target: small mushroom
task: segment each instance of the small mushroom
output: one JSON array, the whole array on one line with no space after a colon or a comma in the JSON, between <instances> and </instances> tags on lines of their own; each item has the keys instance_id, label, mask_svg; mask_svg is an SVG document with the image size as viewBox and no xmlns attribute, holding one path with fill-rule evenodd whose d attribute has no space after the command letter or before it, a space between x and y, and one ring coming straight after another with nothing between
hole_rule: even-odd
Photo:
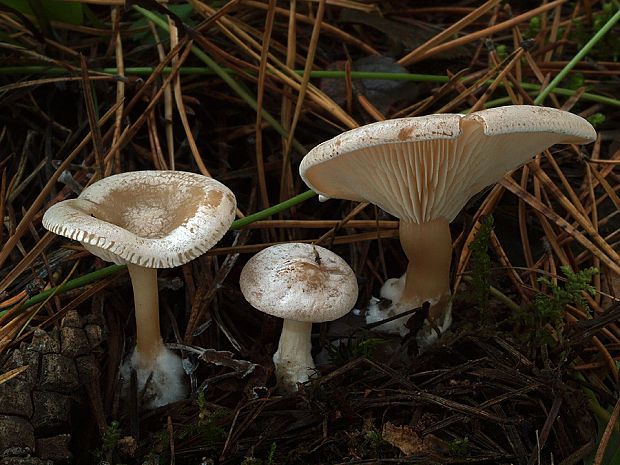
<instances>
[{"instance_id":1,"label":"small mushroom","mask_svg":"<svg viewBox=\"0 0 620 465\"><path fill-rule=\"evenodd\" d=\"M541 151L556 143L587 143L596 139L595 130L586 120L576 115L552 108L520 105L483 110L466 115L444 114L381 121L348 131L315 147L303 159L299 168L301 176L307 185L322 196L373 203L400 219L400 241L409 261L402 293L398 285L394 290L400 297L380 319L387 318L421 306L427 300L430 304L429 318L434 324L427 323L417 336L419 345L428 344L437 337L433 325L446 330L451 318L451 298L449 276L451 257L451 239L449 225L470 198L486 186L496 182L509 171L519 167ZM402 318L396 319L385 329L403 335L408 331Z\"/></svg>"},{"instance_id":2,"label":"small mushroom","mask_svg":"<svg viewBox=\"0 0 620 465\"><path fill-rule=\"evenodd\" d=\"M273 359L279 384L285 392L297 391L297 383L303 383L309 380L315 372L315 366L311 353L311 335L312 323L335 320L349 312L356 302L358 290L355 274L343 259L325 248L303 243L287 243L269 247L254 255L245 265L240 276L240 288L247 301L258 310L284 319L279 345Z\"/></svg>"},{"instance_id":3,"label":"small mushroom","mask_svg":"<svg viewBox=\"0 0 620 465\"><path fill-rule=\"evenodd\" d=\"M214 179L193 173L178 171L135 171L109 176L84 189L77 199L71 199L55 204L47 210L43 218L44 227L55 233L81 242L87 250L106 261L127 265L133 286L137 337L135 350L130 359L131 366L136 370L141 389L152 372L151 392L153 399L147 406L156 407L183 398L185 390L182 380L183 370L180 358L164 346L160 331L157 280L157 268L171 268L186 263L207 251L225 234L235 217L236 203L233 193L225 186ZM125 371L130 371L126 363Z\"/></svg>"}]
</instances>

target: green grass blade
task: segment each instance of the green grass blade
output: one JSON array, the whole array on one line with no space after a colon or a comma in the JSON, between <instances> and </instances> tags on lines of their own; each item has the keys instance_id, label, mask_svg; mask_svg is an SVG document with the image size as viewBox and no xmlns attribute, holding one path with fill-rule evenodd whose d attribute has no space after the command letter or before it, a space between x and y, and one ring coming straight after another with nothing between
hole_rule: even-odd
<instances>
[{"instance_id":1,"label":"green grass blade","mask_svg":"<svg viewBox=\"0 0 620 465\"><path fill-rule=\"evenodd\" d=\"M567 64L540 94L535 98L534 103L537 104L541 104L548 95L566 76L574 67L592 48L613 26L620 18L620 8L607 22L585 45Z\"/></svg>"}]
</instances>

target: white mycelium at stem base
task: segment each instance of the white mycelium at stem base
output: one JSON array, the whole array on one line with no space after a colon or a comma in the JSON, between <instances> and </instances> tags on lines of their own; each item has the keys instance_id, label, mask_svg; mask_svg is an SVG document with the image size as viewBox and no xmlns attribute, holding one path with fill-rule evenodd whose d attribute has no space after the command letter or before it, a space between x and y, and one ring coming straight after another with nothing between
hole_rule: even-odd
<instances>
[{"instance_id":1,"label":"white mycelium at stem base","mask_svg":"<svg viewBox=\"0 0 620 465\"><path fill-rule=\"evenodd\" d=\"M150 378L150 384L147 393L146 405L150 407L158 407L185 398L187 390L183 380L184 372L181 359L178 355L166 348L161 337L157 280L157 268L147 268L132 264L127 264L131 279L134 297L136 329L136 346L133 353L121 367L121 374L127 383L129 380L131 369L135 369L139 390L143 387Z\"/></svg>"},{"instance_id":2,"label":"white mycelium at stem base","mask_svg":"<svg viewBox=\"0 0 620 465\"><path fill-rule=\"evenodd\" d=\"M165 347L160 330L159 305L157 281L157 268L147 268L129 263L127 264L133 288L135 311L136 333L136 345L132 354L121 367L121 374L127 383L130 377L131 369L135 370L139 390L143 389L150 377L150 384L147 393L146 406L151 407L158 407L185 398L187 390L183 381L184 372L181 358Z\"/></svg>"},{"instance_id":3,"label":"white mycelium at stem base","mask_svg":"<svg viewBox=\"0 0 620 465\"><path fill-rule=\"evenodd\" d=\"M291 386L296 387L298 383L306 383L315 373L315 365L311 353L312 348L311 337L312 323L296 321L284 318L282 330L277 350L273 357L274 364L276 369L276 375L281 386Z\"/></svg>"},{"instance_id":4,"label":"white mycelium at stem base","mask_svg":"<svg viewBox=\"0 0 620 465\"><path fill-rule=\"evenodd\" d=\"M426 302L430 304L428 318L416 335L419 349L423 349L451 324L451 295L449 273L451 260L452 246L448 220L439 218L428 222L419 224L401 220L399 225L401 245L408 259L407 272L399 279L393 278L386 281L381 289L381 297L393 301L388 308L379 308L378 302L374 297L369 305L367 323L374 323L420 307ZM404 337L408 330L400 318L379 326L382 331L399 333Z\"/></svg>"},{"instance_id":5,"label":"white mycelium at stem base","mask_svg":"<svg viewBox=\"0 0 620 465\"><path fill-rule=\"evenodd\" d=\"M255 308L265 313L284 319L282 331L278 349L273 358L280 389L286 392L296 391L299 383L307 382L313 374L315 365L311 355L311 337L312 323L330 321L345 315L355 304L358 292L355 274L343 259L327 249L309 244L297 243L289 243L272 246L261 251L248 260L241 273L239 284L244 297Z\"/></svg>"},{"instance_id":6,"label":"white mycelium at stem base","mask_svg":"<svg viewBox=\"0 0 620 465\"><path fill-rule=\"evenodd\" d=\"M553 144L560 143L586 143L596 139L596 133L590 123L576 115L552 108L520 105L483 110L466 115L446 114L382 121L348 131L315 147L302 160L299 171L306 184L321 196L373 203L401 220L400 239L409 262L402 296L386 311L370 304L368 315L376 321L405 312L427 301L431 304L428 323L417 336L424 344L437 337L432 324L444 329L450 324L450 297L449 282L451 243L448 225L472 196ZM379 327L394 332L407 333L405 317Z\"/></svg>"},{"instance_id":7,"label":"white mycelium at stem base","mask_svg":"<svg viewBox=\"0 0 620 465\"><path fill-rule=\"evenodd\" d=\"M104 260L128 265L134 293L137 341L133 354L121 368L121 374L127 382L132 368L137 371L138 390L140 393L151 375L152 377L147 394L146 407L157 407L183 398L185 394L181 358L164 346L160 331L157 280L157 269L174 267L186 263L211 248L227 231L235 216L236 204L234 196L228 188L214 179L193 173L177 171L139 171L119 174L105 178L84 189L78 198L61 202L48 209L43 218L43 225L54 233L80 241L87 250Z\"/></svg>"}]
</instances>

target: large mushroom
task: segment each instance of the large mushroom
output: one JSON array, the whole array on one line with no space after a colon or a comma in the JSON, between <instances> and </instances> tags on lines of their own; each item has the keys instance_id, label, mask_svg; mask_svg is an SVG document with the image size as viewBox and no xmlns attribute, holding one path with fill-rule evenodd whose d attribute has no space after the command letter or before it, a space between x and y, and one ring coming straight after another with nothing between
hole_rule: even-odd
<instances>
[{"instance_id":1,"label":"large mushroom","mask_svg":"<svg viewBox=\"0 0 620 465\"><path fill-rule=\"evenodd\" d=\"M148 378L152 374L150 386L152 399L146 406L155 407L183 398L185 390L182 380L183 371L180 358L165 347L160 333L157 279L157 269L176 267L194 259L208 250L225 234L235 217L236 203L233 193L225 186L214 179L193 173L178 171L135 171L109 176L84 189L77 199L71 199L55 204L47 210L43 218L43 225L52 232L81 242L87 250L106 261L127 265L133 287L137 336L135 349L128 363L136 370L140 389L144 386Z\"/></svg>"},{"instance_id":2,"label":"large mushroom","mask_svg":"<svg viewBox=\"0 0 620 465\"><path fill-rule=\"evenodd\" d=\"M444 114L381 121L348 131L315 147L302 160L299 171L306 184L323 197L371 202L400 219L400 242L409 261L405 278L391 283L390 293L401 296L382 317L387 318L421 306L425 302L430 302L429 321L417 335L419 344L427 344L437 337L433 326L446 329L451 320L451 298L449 276L451 257L451 238L449 224L472 196L486 186L496 182L508 172L520 166L545 149L556 143L587 143L596 139L595 130L585 119L565 111L544 107L517 105L484 110L466 115ZM408 331L402 318L394 321L386 330L404 335Z\"/></svg>"},{"instance_id":3,"label":"large mushroom","mask_svg":"<svg viewBox=\"0 0 620 465\"><path fill-rule=\"evenodd\" d=\"M303 243L286 243L272 246L262 250L251 258L243 268L240 277L240 288L247 301L255 308L265 313L284 319L278 348L273 358L279 385L286 392L297 391L297 384L307 382L315 371L315 366L311 353L311 335L312 323L324 322L334 320L348 313L357 301L358 289L355 274L346 262L336 254L322 247Z\"/></svg>"}]
</instances>

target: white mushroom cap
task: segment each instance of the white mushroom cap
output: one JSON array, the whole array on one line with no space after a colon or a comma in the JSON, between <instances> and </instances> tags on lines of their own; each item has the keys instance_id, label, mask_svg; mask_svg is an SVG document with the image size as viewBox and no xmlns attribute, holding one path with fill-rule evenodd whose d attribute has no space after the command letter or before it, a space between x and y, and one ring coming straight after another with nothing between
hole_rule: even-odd
<instances>
[{"instance_id":1,"label":"white mushroom cap","mask_svg":"<svg viewBox=\"0 0 620 465\"><path fill-rule=\"evenodd\" d=\"M227 231L235 217L236 203L233 193L225 186L214 179L193 173L178 171L134 171L111 176L101 180L84 189L77 199L67 200L54 205L47 210L43 218L44 227L57 234L79 241L93 254L105 260L120 264L130 263L149 268L163 268L181 265L204 253L219 241Z\"/></svg>"},{"instance_id":2,"label":"white mushroom cap","mask_svg":"<svg viewBox=\"0 0 620 465\"><path fill-rule=\"evenodd\" d=\"M406 221L421 223L442 217L451 222L470 198L486 186L498 181L505 173L518 167L543 150L556 143L586 143L595 140L596 132L586 120L574 114L552 108L522 105L488 109L463 116L456 114L443 114L381 121L348 131L315 147L302 159L299 172L307 185L322 196L359 201L371 202L393 215Z\"/></svg>"},{"instance_id":3,"label":"white mushroom cap","mask_svg":"<svg viewBox=\"0 0 620 465\"><path fill-rule=\"evenodd\" d=\"M303 243L287 243L269 247L256 254L247 262L240 275L240 288L248 302L257 309L273 316L304 322L321 322L334 320L348 313L357 300L358 288L355 274L346 262L336 254L322 247Z\"/></svg>"}]
</instances>

